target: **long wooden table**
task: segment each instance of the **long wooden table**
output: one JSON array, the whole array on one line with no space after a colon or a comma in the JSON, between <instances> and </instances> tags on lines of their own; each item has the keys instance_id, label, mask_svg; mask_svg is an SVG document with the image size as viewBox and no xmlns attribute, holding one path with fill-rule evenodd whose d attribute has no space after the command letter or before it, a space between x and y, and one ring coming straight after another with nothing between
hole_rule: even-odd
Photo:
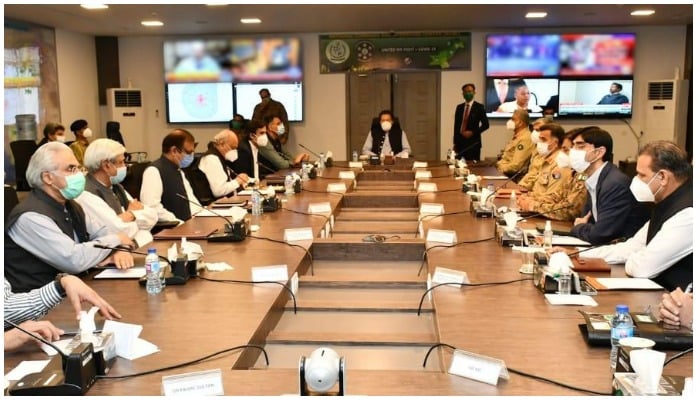
<instances>
[{"instance_id":1,"label":"long wooden table","mask_svg":"<svg viewBox=\"0 0 700 400\"><path fill-rule=\"evenodd\" d=\"M511 368L595 392L610 393L611 381L608 364L609 348L590 347L584 341L578 327L584 321L578 310L612 312L617 303L627 303L633 311L659 304L662 291L601 291L595 298L599 307L550 306L530 279L510 284L461 288L441 287L434 290L432 297L436 329L440 342L465 350L503 360ZM275 284L231 284L192 279L185 286L168 286L159 296L150 296L134 281L93 280L88 276L87 282L122 313L124 322L143 325L141 337L157 345L161 351L134 361L118 358L109 376L122 376L186 362L230 347L247 344L265 346L265 338L278 321L289 298L285 289ZM346 373L347 394L386 395L576 395L582 393L511 373L508 381L501 380L493 386L441 372L415 371L366 371L349 369ZM98 380L88 395L160 395L162 376L218 368L222 369L225 395L277 395L298 393L298 371L294 369L251 369L260 354L255 348L227 353L192 366L131 378ZM306 251L297 247L253 238L237 243L211 243L196 241L206 250L202 262L228 262L235 270L223 272L202 272L202 276L213 279L250 280L252 266L287 264L290 275L305 272L311 263ZM428 250L427 264L430 271L439 266L465 271L471 283L499 282L529 278L519 273L521 256L492 239L484 242ZM494 237L494 220L477 218L470 211L469 197L461 192L461 181L455 180L447 168L434 163L430 168L439 192L418 194L418 202L444 203L446 213L465 211L458 214L427 218L423 222L425 231L431 228L456 230L459 242ZM329 201L335 215L342 205L342 195L324 192L328 183L342 181L337 179L339 171L348 169L343 166L326 169L321 177L304 183L304 192L288 197L283 206L301 213L281 210L263 215L262 229L252 235L283 241L285 227L311 227L316 236L325 225L325 218L300 214L307 211L309 203ZM65 301L45 318L68 330L78 329L72 309ZM22 360L47 358L42 352L31 347L4 357L6 373ZM693 358L686 356L665 367L664 374L692 376ZM222 226L220 218L200 217L187 222L201 227ZM444 372L449 366L450 352L444 348L430 357L440 357ZM390 172L404 166L367 167L367 172ZM162 255L174 241L156 241L154 245ZM613 266L611 276L624 276L623 266ZM351 181L345 181L349 194L352 190ZM299 242L307 250L312 242Z\"/></svg>"}]
</instances>

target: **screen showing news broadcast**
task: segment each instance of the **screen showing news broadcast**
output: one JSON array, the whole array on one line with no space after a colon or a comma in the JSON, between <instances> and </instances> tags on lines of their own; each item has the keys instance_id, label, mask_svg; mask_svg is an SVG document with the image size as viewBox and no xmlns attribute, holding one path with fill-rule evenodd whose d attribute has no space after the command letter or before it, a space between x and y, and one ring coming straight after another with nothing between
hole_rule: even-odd
<instances>
[{"instance_id":1,"label":"screen showing news broadcast","mask_svg":"<svg viewBox=\"0 0 700 400\"><path fill-rule=\"evenodd\" d=\"M585 117L589 116L616 117L630 117L632 113L632 103L633 79L605 79L603 80L560 80L559 85L559 104L558 115L564 117Z\"/></svg>"},{"instance_id":2,"label":"screen showing news broadcast","mask_svg":"<svg viewBox=\"0 0 700 400\"><path fill-rule=\"evenodd\" d=\"M541 117L547 108L555 110L558 103L559 80L544 78L486 78L486 100L485 105L488 118L510 118L514 110L519 108L528 110L531 117Z\"/></svg>"},{"instance_id":3,"label":"screen showing news broadcast","mask_svg":"<svg viewBox=\"0 0 700 400\"><path fill-rule=\"evenodd\" d=\"M559 35L509 35L487 35L486 52L486 77L524 77L555 76L559 75L559 53L560 39Z\"/></svg>"},{"instance_id":4,"label":"screen showing news broadcast","mask_svg":"<svg viewBox=\"0 0 700 400\"><path fill-rule=\"evenodd\" d=\"M562 34L560 52L561 68L560 75L565 76L624 75L632 75L634 68L635 34Z\"/></svg>"}]
</instances>

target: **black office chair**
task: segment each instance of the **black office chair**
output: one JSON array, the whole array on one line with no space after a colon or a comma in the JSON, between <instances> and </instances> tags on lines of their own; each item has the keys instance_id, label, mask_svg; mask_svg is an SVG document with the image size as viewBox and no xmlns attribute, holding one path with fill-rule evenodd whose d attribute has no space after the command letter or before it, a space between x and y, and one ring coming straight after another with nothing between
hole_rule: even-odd
<instances>
[{"instance_id":1,"label":"black office chair","mask_svg":"<svg viewBox=\"0 0 700 400\"><path fill-rule=\"evenodd\" d=\"M18 195L17 194L15 188L10 185L5 185L4 190L5 218L7 221L7 217L12 209L19 203Z\"/></svg>"},{"instance_id":2,"label":"black office chair","mask_svg":"<svg viewBox=\"0 0 700 400\"><path fill-rule=\"evenodd\" d=\"M108 121L106 124L106 128L107 138L114 140L126 147L124 141L123 137L120 131L120 123L117 121ZM135 152L125 152L125 160L127 163L134 162L141 162L146 161L147 157L147 152L141 151Z\"/></svg>"},{"instance_id":3,"label":"black office chair","mask_svg":"<svg viewBox=\"0 0 700 400\"><path fill-rule=\"evenodd\" d=\"M18 140L10 143L10 147L13 155L16 174L17 191L27 191L31 190L26 179L26 172L30 158L34 153L38 147L34 140Z\"/></svg>"},{"instance_id":4,"label":"black office chair","mask_svg":"<svg viewBox=\"0 0 700 400\"><path fill-rule=\"evenodd\" d=\"M144 171L150 164L150 162L142 162L140 163L135 163L127 165L127 174L123 182L121 183L124 188L132 197L136 198L140 198L140 191L142 184Z\"/></svg>"}]
</instances>

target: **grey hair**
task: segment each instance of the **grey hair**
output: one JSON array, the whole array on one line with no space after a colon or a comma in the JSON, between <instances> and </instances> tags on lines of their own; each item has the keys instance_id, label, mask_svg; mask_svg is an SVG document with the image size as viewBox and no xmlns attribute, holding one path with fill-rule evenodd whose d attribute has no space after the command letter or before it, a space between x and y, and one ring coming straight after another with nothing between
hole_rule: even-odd
<instances>
[{"instance_id":1,"label":"grey hair","mask_svg":"<svg viewBox=\"0 0 700 400\"><path fill-rule=\"evenodd\" d=\"M232 131L228 129L224 129L218 133L214 136L213 141L216 144L220 144L228 142L232 136L236 136L235 132Z\"/></svg>"},{"instance_id":2,"label":"grey hair","mask_svg":"<svg viewBox=\"0 0 700 400\"><path fill-rule=\"evenodd\" d=\"M83 162L85 167L88 168L89 172L94 172L100 169L102 161L107 160L113 161L120 155L124 154L126 148L118 142L111 139L101 138L90 143L85 152Z\"/></svg>"},{"instance_id":3,"label":"grey hair","mask_svg":"<svg viewBox=\"0 0 700 400\"><path fill-rule=\"evenodd\" d=\"M39 189L43 186L42 173L55 171L58 167L56 160L56 155L64 152L68 152L72 153L72 150L66 145L62 143L54 141L55 142L49 142L39 147L31 157L25 175L30 186L34 189Z\"/></svg>"}]
</instances>

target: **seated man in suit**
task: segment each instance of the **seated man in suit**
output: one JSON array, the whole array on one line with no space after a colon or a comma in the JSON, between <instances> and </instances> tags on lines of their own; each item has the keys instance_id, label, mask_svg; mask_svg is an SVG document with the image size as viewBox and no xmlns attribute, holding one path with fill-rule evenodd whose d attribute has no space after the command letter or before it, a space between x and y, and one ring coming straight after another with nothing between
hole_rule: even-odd
<instances>
[{"instance_id":1,"label":"seated man in suit","mask_svg":"<svg viewBox=\"0 0 700 400\"><path fill-rule=\"evenodd\" d=\"M269 142L267 146L259 147L261 156L271 163L277 169L284 169L300 167L301 163L309 160L309 155L305 153L299 153L294 157L283 149L281 139L283 135L279 132L283 130L284 126L282 121L279 117L273 116L268 116L263 121L266 125L266 132Z\"/></svg>"},{"instance_id":2,"label":"seated man in suit","mask_svg":"<svg viewBox=\"0 0 700 400\"><path fill-rule=\"evenodd\" d=\"M271 172L276 172L277 169L266 159L261 155L260 148L269 146L269 138L266 133L266 126L262 121L252 120L247 127L247 138L239 143L238 151L238 159L231 165L236 173L244 173L250 177L252 177L259 181Z\"/></svg>"},{"instance_id":3,"label":"seated man in suit","mask_svg":"<svg viewBox=\"0 0 700 400\"><path fill-rule=\"evenodd\" d=\"M573 147L570 151L569 157L573 169L586 176L587 200L583 212L583 216L575 219L571 234L594 245L604 244L613 240L621 238L630 238L649 219L649 211L645 206L636 201L630 189L630 181L628 177L612 164L613 139L609 133L597 127L588 127L578 133L573 142Z\"/></svg>"},{"instance_id":4,"label":"seated man in suit","mask_svg":"<svg viewBox=\"0 0 700 400\"><path fill-rule=\"evenodd\" d=\"M228 167L228 163L233 163L239 158L238 149L239 142L237 135L231 130L225 129L216 134L211 142L209 142L207 150L201 158L199 162L198 167L205 175L214 198L219 198L230 195L235 194L235 191L247 184L249 180L247 173L236 174L232 169Z\"/></svg>"},{"instance_id":5,"label":"seated man in suit","mask_svg":"<svg viewBox=\"0 0 700 400\"><path fill-rule=\"evenodd\" d=\"M462 86L462 92L465 102L457 105L455 112L453 139L453 148L456 153L456 159L463 158L467 160L480 160L481 140L481 134L485 131L489 129L489 122L482 104L474 101L475 87L474 83L468 83Z\"/></svg>"},{"instance_id":6,"label":"seated man in suit","mask_svg":"<svg viewBox=\"0 0 700 400\"><path fill-rule=\"evenodd\" d=\"M27 197L10 212L6 221L5 254L5 275L17 292L24 292L40 287L53 280L59 272L79 273L97 265L113 263L120 268L133 267L133 258L130 253L97 248L96 244L112 247L132 245L132 240L125 234L112 232L105 224L84 213L79 204L73 200L84 190L85 177L72 151L64 143L50 142L39 148L31 158L26 175L32 190Z\"/></svg>"},{"instance_id":7,"label":"seated man in suit","mask_svg":"<svg viewBox=\"0 0 700 400\"><path fill-rule=\"evenodd\" d=\"M61 143L65 143L66 139L65 134L65 127L58 123L50 122L45 125L43 132L43 139L37 145L40 146L47 143L51 141L57 141Z\"/></svg>"},{"instance_id":8,"label":"seated man in suit","mask_svg":"<svg viewBox=\"0 0 700 400\"><path fill-rule=\"evenodd\" d=\"M185 221L190 219L194 213L199 212L202 208L182 170L190 165L194 159L195 143L194 136L187 130L178 128L166 135L162 142L162 156L157 160L152 162L150 166L145 169L140 194L141 200L145 206L152 207L157 210L159 221L171 221L176 220Z\"/></svg>"},{"instance_id":9,"label":"seated man in suit","mask_svg":"<svg viewBox=\"0 0 700 400\"><path fill-rule=\"evenodd\" d=\"M637 174L629 187L636 201L654 203L651 219L647 222L626 242L600 247L586 252L585 257L603 258L609 263L625 263L625 274L635 278L650 278L670 292L678 287L685 288L693 281L693 201L692 168L684 151L671 141L655 141L647 144L640 150L637 162Z\"/></svg>"},{"instance_id":10,"label":"seated man in suit","mask_svg":"<svg viewBox=\"0 0 700 400\"><path fill-rule=\"evenodd\" d=\"M391 111L387 110L380 111L379 117L372 122L371 128L363 147L362 154L367 155L390 155L401 158L408 158L411 152L411 148L405 132L401 128L400 124L395 119Z\"/></svg>"},{"instance_id":11,"label":"seated man in suit","mask_svg":"<svg viewBox=\"0 0 700 400\"><path fill-rule=\"evenodd\" d=\"M140 202L134 199L120 184L126 176L125 149L121 144L111 139L97 139L86 149L84 163L89 172L86 178L85 191L75 199L81 205L85 212L90 214L110 227L113 231L122 232L136 241L136 247L142 247L153 240L150 231L158 220L157 211L150 207L146 207Z\"/></svg>"}]
</instances>

